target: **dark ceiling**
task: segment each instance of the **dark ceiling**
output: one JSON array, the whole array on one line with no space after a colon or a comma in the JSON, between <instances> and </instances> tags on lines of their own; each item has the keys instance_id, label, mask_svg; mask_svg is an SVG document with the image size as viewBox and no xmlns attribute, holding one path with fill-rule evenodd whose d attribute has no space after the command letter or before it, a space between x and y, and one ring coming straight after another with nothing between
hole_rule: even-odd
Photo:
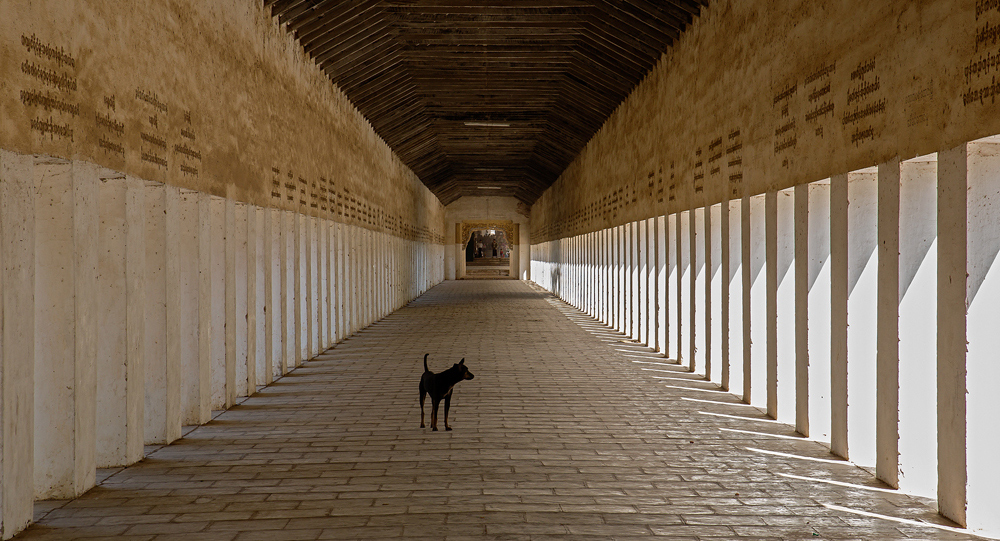
<instances>
[{"instance_id":1,"label":"dark ceiling","mask_svg":"<svg viewBox=\"0 0 1000 541\"><path fill-rule=\"evenodd\" d=\"M507 195L531 205L574 159L609 116L699 13L708 0L264 0L265 4L334 83L340 87L377 132L445 205L463 196Z\"/></svg>"}]
</instances>

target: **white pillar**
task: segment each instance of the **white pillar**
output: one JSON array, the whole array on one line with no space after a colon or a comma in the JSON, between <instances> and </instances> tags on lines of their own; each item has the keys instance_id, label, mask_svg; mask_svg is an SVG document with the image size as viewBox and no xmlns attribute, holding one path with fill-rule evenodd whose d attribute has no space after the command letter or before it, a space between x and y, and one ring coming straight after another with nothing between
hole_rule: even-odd
<instances>
[{"instance_id":1,"label":"white pillar","mask_svg":"<svg viewBox=\"0 0 1000 541\"><path fill-rule=\"evenodd\" d=\"M830 203L831 316L831 353L830 357L831 369L831 432L830 436L831 452L843 457L848 457L847 376L847 337L848 317L847 308L848 284L848 174L831 176Z\"/></svg>"},{"instance_id":2,"label":"white pillar","mask_svg":"<svg viewBox=\"0 0 1000 541\"><path fill-rule=\"evenodd\" d=\"M667 216L665 240L667 259L667 274L666 301L663 306L667 322L667 332L664 344L664 355L678 363L681 361L677 356L680 347L679 343L680 313L679 308L681 282L679 272L678 257L679 253L677 240L679 233L678 227L679 215L675 213Z\"/></svg>"},{"instance_id":3,"label":"white pillar","mask_svg":"<svg viewBox=\"0 0 1000 541\"><path fill-rule=\"evenodd\" d=\"M691 224L690 211L681 211L677 216L676 246L678 273L678 295L675 299L678 316L678 324L675 334L677 341L677 359L678 363L692 369L690 354L693 337L692 331L693 327L691 304L692 279L691 265L690 230Z\"/></svg>"},{"instance_id":4,"label":"white pillar","mask_svg":"<svg viewBox=\"0 0 1000 541\"><path fill-rule=\"evenodd\" d=\"M767 338L767 410L769 415L785 423L794 424L796 417L796 368L795 273L793 269L795 264L794 189L768 193L769 203L766 228L767 240L768 321Z\"/></svg>"},{"instance_id":5,"label":"white pillar","mask_svg":"<svg viewBox=\"0 0 1000 541\"><path fill-rule=\"evenodd\" d=\"M265 385L269 385L273 382L276 375L280 375L281 345L281 315L279 241L280 211L276 209L264 208L264 238L263 253L264 275L265 323L264 327L265 337L265 371L263 375Z\"/></svg>"},{"instance_id":6,"label":"white pillar","mask_svg":"<svg viewBox=\"0 0 1000 541\"><path fill-rule=\"evenodd\" d=\"M145 354L145 423L144 436L146 444L166 443L168 438L167 407L168 400L167 365L167 262L166 188L163 184L147 181L145 197L146 207L146 234L145 245L146 249L145 342L144 348Z\"/></svg>"},{"instance_id":7,"label":"white pillar","mask_svg":"<svg viewBox=\"0 0 1000 541\"><path fill-rule=\"evenodd\" d=\"M626 226L621 225L616 228L615 243L615 254L617 275L616 278L616 321L615 330L622 333L626 333L628 328L628 286L627 233Z\"/></svg>"},{"instance_id":8,"label":"white pillar","mask_svg":"<svg viewBox=\"0 0 1000 541\"><path fill-rule=\"evenodd\" d=\"M182 310L181 299L182 291L180 261L182 239L180 217L180 191L177 187L168 185L164 187L165 203L165 235L166 243L165 286L166 326L165 333L166 341L164 370L166 386L165 393L165 410L163 442L170 443L181 436L182 422L182 386Z\"/></svg>"},{"instance_id":9,"label":"white pillar","mask_svg":"<svg viewBox=\"0 0 1000 541\"><path fill-rule=\"evenodd\" d=\"M941 514L961 525L967 525L967 484L968 478L966 449L967 437L966 367L968 340L967 330L969 235L968 227L969 153L976 150L967 143L938 154L937 228L938 232L937 290L937 425L938 483L937 487L938 509Z\"/></svg>"},{"instance_id":10,"label":"white pillar","mask_svg":"<svg viewBox=\"0 0 1000 541\"><path fill-rule=\"evenodd\" d=\"M664 214L655 218L656 239L656 274L657 292L656 303L657 337L656 351L668 356L668 339L669 333L668 278L669 270L667 265L669 256L668 251L667 218Z\"/></svg>"},{"instance_id":11,"label":"white pillar","mask_svg":"<svg viewBox=\"0 0 1000 541\"><path fill-rule=\"evenodd\" d=\"M145 241L144 185L141 180L119 174L101 178L98 196L100 217L97 292L98 305L97 398L97 446L96 467L128 466L143 457L144 402L144 281Z\"/></svg>"},{"instance_id":12,"label":"white pillar","mask_svg":"<svg viewBox=\"0 0 1000 541\"><path fill-rule=\"evenodd\" d=\"M647 336L646 345L655 351L658 346L658 330L659 326L657 304L659 292L658 284L657 217L646 219L646 228L647 234L645 247L647 272L645 278L647 286L647 294L645 299L646 307L646 316ZM596 292L596 283L594 288Z\"/></svg>"},{"instance_id":13,"label":"white pillar","mask_svg":"<svg viewBox=\"0 0 1000 541\"><path fill-rule=\"evenodd\" d=\"M997 413L1000 409L1000 396L996 388L1000 373L996 355L1000 346L997 307L1000 302L1000 278L995 271L1000 244L1000 144L992 142L974 142L939 154L939 213L938 230L940 239L938 324L939 328L938 363L938 407L939 505L946 516L973 529L994 533L1000 531L1000 517L996 512L1000 499L1000 465L996 459L1000 436L997 431ZM962 246L965 250L965 318L961 314L960 291L944 285L945 279L952 283L963 281L959 275ZM964 224L959 208L964 203L955 192L966 188L966 210ZM963 491L966 505L965 516L960 516ZM963 360L961 344L963 336L968 347ZM965 448L961 445L963 429L953 425L964 424ZM959 469L964 461L965 475ZM965 243L960 243L964 228Z\"/></svg>"},{"instance_id":14,"label":"white pillar","mask_svg":"<svg viewBox=\"0 0 1000 541\"><path fill-rule=\"evenodd\" d=\"M750 309L744 322L745 334L744 353L744 401L759 407L766 407L767 401L766 385L767 341L767 282L765 226L765 203L766 195L762 194L748 198L748 215L743 217L746 236L743 241L745 250L744 273L745 294L743 303Z\"/></svg>"},{"instance_id":15,"label":"white pillar","mask_svg":"<svg viewBox=\"0 0 1000 541\"><path fill-rule=\"evenodd\" d=\"M226 361L227 408L232 406L238 397L247 396L248 369L247 360L247 214L245 204L234 202L230 198L227 202L226 291L226 341Z\"/></svg>"},{"instance_id":16,"label":"white pillar","mask_svg":"<svg viewBox=\"0 0 1000 541\"><path fill-rule=\"evenodd\" d=\"M689 306L691 342L689 348L689 370L696 373L706 374L707 359L706 355L708 348L706 319L708 299L706 295L705 236L705 209L700 207L689 211L690 286L690 302Z\"/></svg>"},{"instance_id":17,"label":"white pillar","mask_svg":"<svg viewBox=\"0 0 1000 541\"><path fill-rule=\"evenodd\" d=\"M307 348L306 313L307 297L308 291L306 269L307 265L306 250L307 235L305 224L305 216L298 213L292 213L293 227L293 297L292 301L293 311L292 315L294 332L293 341L294 346L293 353L293 366L298 368L304 360L308 359Z\"/></svg>"},{"instance_id":18,"label":"white pillar","mask_svg":"<svg viewBox=\"0 0 1000 541\"><path fill-rule=\"evenodd\" d=\"M302 291L305 307L303 321L305 329L302 360L311 359L317 351L317 329L318 331L316 273L316 247L315 220L312 216L302 215L303 247L303 287Z\"/></svg>"},{"instance_id":19,"label":"white pillar","mask_svg":"<svg viewBox=\"0 0 1000 541\"><path fill-rule=\"evenodd\" d=\"M236 212L236 202L227 196L225 203L225 325L225 367L224 378L225 400L224 406L226 410L233 406L239 394L237 385L238 371L238 325L239 321L237 301L239 288L237 281L237 246L241 242L237 233Z\"/></svg>"},{"instance_id":20,"label":"white pillar","mask_svg":"<svg viewBox=\"0 0 1000 541\"><path fill-rule=\"evenodd\" d=\"M648 251L647 241L648 233L645 220L635 221L634 234L634 256L636 261L635 284L633 288L634 292L635 305L634 312L636 320L632 337L642 343L646 343L648 336L648 323L647 319L648 311L648 263L647 259Z\"/></svg>"},{"instance_id":21,"label":"white pillar","mask_svg":"<svg viewBox=\"0 0 1000 541\"><path fill-rule=\"evenodd\" d=\"M824 180L795 187L795 247L796 297L796 430L803 435L822 441L830 441L831 419L830 401L831 397L831 274L830 251L830 180Z\"/></svg>"},{"instance_id":22,"label":"white pillar","mask_svg":"<svg viewBox=\"0 0 1000 541\"><path fill-rule=\"evenodd\" d=\"M705 263L708 280L708 307L705 324L709 335L708 344L706 375L709 380L721 384L721 370L723 359L723 331L725 324L725 320L723 316L723 293L722 252L723 247L722 226L722 208L726 203L712 205L707 209L705 229L706 233L706 258Z\"/></svg>"},{"instance_id":23,"label":"white pillar","mask_svg":"<svg viewBox=\"0 0 1000 541\"><path fill-rule=\"evenodd\" d=\"M722 381L722 387L732 393L742 397L744 386L744 357L748 354L745 344L744 321L748 312L744 299L745 286L743 269L744 257L744 239L743 217L746 213L743 204L749 205L749 201L746 197L729 201L727 207L728 219L724 219L724 225L728 228L723 234L727 239L723 245L727 253L722 259L729 269L723 271L724 279L724 317L727 327L725 337Z\"/></svg>"},{"instance_id":24,"label":"white pillar","mask_svg":"<svg viewBox=\"0 0 1000 541\"><path fill-rule=\"evenodd\" d=\"M209 202L210 212L210 237L209 250L211 282L209 295L211 340L210 357L211 387L211 409L222 410L227 408L226 392L227 388L226 369L226 282L226 232L226 211L227 203L226 199L212 195Z\"/></svg>"},{"instance_id":25,"label":"white pillar","mask_svg":"<svg viewBox=\"0 0 1000 541\"><path fill-rule=\"evenodd\" d=\"M173 222L177 267L177 290L175 298L178 304L177 326L179 357L173 361L179 377L181 424L194 425L202 424L210 420L210 388L201 378L209 376L208 356L202 357L200 332L201 324L201 274L200 243L202 238L200 201L203 197L197 191L181 190L176 195L175 215L169 219Z\"/></svg>"},{"instance_id":26,"label":"white pillar","mask_svg":"<svg viewBox=\"0 0 1000 541\"><path fill-rule=\"evenodd\" d=\"M848 447L851 461L868 466L876 465L876 423L877 337L878 257L878 226L877 213L878 191L877 169L872 168L861 172L853 172L848 175L848 260L848 343L847 356L848 378Z\"/></svg>"},{"instance_id":27,"label":"white pillar","mask_svg":"<svg viewBox=\"0 0 1000 541\"><path fill-rule=\"evenodd\" d=\"M33 515L34 486L33 457L35 442L34 430L35 284L35 184L33 176L34 157L0 150L0 537L8 539L28 525Z\"/></svg>"},{"instance_id":28,"label":"white pillar","mask_svg":"<svg viewBox=\"0 0 1000 541\"><path fill-rule=\"evenodd\" d=\"M213 255L212 251L213 231L212 196L201 192L198 196L198 257L199 263L198 302L199 320L198 324L199 342L199 355L197 380L198 390L189 392L198 394L197 407L192 400L190 413L198 418L190 417L186 422L204 423L210 419L212 406L212 357L215 335L223 330L214 328L213 319L213 299L215 294L213 280Z\"/></svg>"},{"instance_id":29,"label":"white pillar","mask_svg":"<svg viewBox=\"0 0 1000 541\"><path fill-rule=\"evenodd\" d=\"M297 365L297 352L296 302L295 289L297 268L295 264L297 248L296 231L297 214L291 211L283 210L281 214L281 252L279 256L281 268L280 286L282 330L281 328L282 349L281 374L286 374Z\"/></svg>"},{"instance_id":30,"label":"white pillar","mask_svg":"<svg viewBox=\"0 0 1000 541\"><path fill-rule=\"evenodd\" d=\"M247 387L248 395L253 395L264 380L265 362L264 310L265 302L264 293L263 256L263 224L264 210L248 203L247 208L247 363Z\"/></svg>"},{"instance_id":31,"label":"white pillar","mask_svg":"<svg viewBox=\"0 0 1000 541\"><path fill-rule=\"evenodd\" d=\"M35 260L35 403L34 410L35 442L34 461L35 497L39 499L70 498L81 494L94 485L96 468L96 334L97 298L95 293L98 243L97 226L98 213L97 196L98 171L96 166L45 158L35 163Z\"/></svg>"}]
</instances>

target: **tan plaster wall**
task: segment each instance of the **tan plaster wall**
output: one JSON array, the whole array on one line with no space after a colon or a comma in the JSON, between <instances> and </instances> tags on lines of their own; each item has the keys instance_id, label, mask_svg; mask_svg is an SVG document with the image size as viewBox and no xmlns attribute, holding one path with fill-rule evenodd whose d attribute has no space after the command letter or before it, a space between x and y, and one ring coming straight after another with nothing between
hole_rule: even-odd
<instances>
[{"instance_id":1,"label":"tan plaster wall","mask_svg":"<svg viewBox=\"0 0 1000 541\"><path fill-rule=\"evenodd\" d=\"M367 121L264 10L260 0L161 0L150 2L122 2L118 0L0 0L0 148L88 161L144 178L265 206L290 209L439 243L443 242L443 206L377 136Z\"/></svg>"},{"instance_id":2,"label":"tan plaster wall","mask_svg":"<svg viewBox=\"0 0 1000 541\"><path fill-rule=\"evenodd\" d=\"M787 187L878 164L897 156L904 159L954 147L960 143L1000 132L1000 76L1000 6L985 0L782 2L763 0L715 0L609 119L557 182L532 206L532 242L542 242L719 201Z\"/></svg>"}]
</instances>

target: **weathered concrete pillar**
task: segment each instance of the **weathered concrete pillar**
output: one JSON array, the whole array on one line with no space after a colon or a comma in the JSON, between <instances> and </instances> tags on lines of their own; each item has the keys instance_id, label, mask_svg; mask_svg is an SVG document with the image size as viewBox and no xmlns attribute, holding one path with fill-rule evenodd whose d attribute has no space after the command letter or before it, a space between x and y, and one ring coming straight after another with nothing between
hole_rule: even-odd
<instances>
[{"instance_id":1,"label":"weathered concrete pillar","mask_svg":"<svg viewBox=\"0 0 1000 541\"><path fill-rule=\"evenodd\" d=\"M676 244L677 260L678 295L674 298L676 302L675 306L678 314L678 323L675 335L677 342L676 358L678 363L687 366L690 371L690 353L692 340L691 299L691 269L690 228L691 224L690 211L684 211L677 214Z\"/></svg>"},{"instance_id":2,"label":"weathered concrete pillar","mask_svg":"<svg viewBox=\"0 0 1000 541\"><path fill-rule=\"evenodd\" d=\"M744 306L746 318L744 320L744 383L743 398L745 402L764 408L767 402L766 387L767 330L767 284L765 224L766 210L766 195L762 194L744 199L749 201L746 207L747 213L743 218L744 226Z\"/></svg>"},{"instance_id":3,"label":"weathered concrete pillar","mask_svg":"<svg viewBox=\"0 0 1000 541\"><path fill-rule=\"evenodd\" d=\"M227 408L226 393L226 348L226 247L227 243L226 214L227 200L221 197L211 196L209 201L210 213L210 234L209 253L211 277L209 299L210 306L211 350L210 356L211 364L211 408L216 411Z\"/></svg>"},{"instance_id":4,"label":"weathered concrete pillar","mask_svg":"<svg viewBox=\"0 0 1000 541\"><path fill-rule=\"evenodd\" d=\"M796 402L795 426L799 433L817 440L829 441L830 427L830 311L830 181L825 180L797 186L794 190L795 254L795 358Z\"/></svg>"},{"instance_id":5,"label":"weathered concrete pillar","mask_svg":"<svg viewBox=\"0 0 1000 541\"><path fill-rule=\"evenodd\" d=\"M176 195L175 216L167 219L172 223L171 229L175 236L174 243L177 266L177 328L179 357L172 362L178 366L180 393L180 423L190 425L202 424L210 420L210 387L208 381L210 374L209 355L202 355L201 338L201 317L202 299L201 290L202 270L200 244L203 236L201 205L202 195L195 191L179 190ZM205 336L206 343L209 338L209 334Z\"/></svg>"},{"instance_id":6,"label":"weathered concrete pillar","mask_svg":"<svg viewBox=\"0 0 1000 541\"><path fill-rule=\"evenodd\" d=\"M883 344L883 318L888 319L887 340L891 341L894 332L898 340L898 483L901 490L935 498L937 486L937 447L927 442L937 441L936 402L927 398L936 395L937 226L936 222L937 184L937 169L936 154L900 163L899 175L897 222L893 231L898 231L898 297L886 296L896 304L880 306L879 356L893 351L894 344ZM880 277L880 293L893 291ZM886 198L890 204L893 200L880 192L880 206ZM880 252L880 263L892 253ZM880 222L886 219L880 207Z\"/></svg>"},{"instance_id":7,"label":"weathered concrete pillar","mask_svg":"<svg viewBox=\"0 0 1000 541\"><path fill-rule=\"evenodd\" d=\"M0 150L0 537L8 539L27 526L33 515L34 485L33 456L35 444L34 426L35 350L35 204L34 157Z\"/></svg>"},{"instance_id":8,"label":"weathered concrete pillar","mask_svg":"<svg viewBox=\"0 0 1000 541\"><path fill-rule=\"evenodd\" d=\"M843 457L848 457L847 377L847 337L848 315L847 310L849 258L848 253L848 174L831 176L830 201L831 316L831 353L830 357L831 369L831 430L830 439L832 452Z\"/></svg>"},{"instance_id":9,"label":"weathered concrete pillar","mask_svg":"<svg viewBox=\"0 0 1000 541\"><path fill-rule=\"evenodd\" d=\"M98 194L100 227L99 234L97 290L98 309L98 327L96 414L97 432L96 467L126 466L142 459L144 439L144 300L145 222L143 181L120 174L101 177Z\"/></svg>"},{"instance_id":10,"label":"weathered concrete pillar","mask_svg":"<svg viewBox=\"0 0 1000 541\"><path fill-rule=\"evenodd\" d=\"M900 291L900 163L897 157L889 162L880 164L877 169L877 237L876 360L876 427L875 458L876 476L890 486L899 488L899 330L898 326Z\"/></svg>"},{"instance_id":11,"label":"weathered concrete pillar","mask_svg":"<svg viewBox=\"0 0 1000 541\"><path fill-rule=\"evenodd\" d=\"M615 322L614 329L624 334L628 319L627 306L628 282L626 279L628 273L625 256L625 226L621 225L615 228L614 244L615 264Z\"/></svg>"},{"instance_id":12,"label":"weathered concrete pillar","mask_svg":"<svg viewBox=\"0 0 1000 541\"><path fill-rule=\"evenodd\" d=\"M278 332L281 326L280 313L280 297L279 293L280 281L280 269L276 255L280 252L277 241L277 219L279 215L276 209L265 208L261 210L263 221L262 228L262 249L264 316L263 330L264 334L264 342L263 385L270 385L274 380L274 376L280 374L277 364L281 359L280 348L281 338Z\"/></svg>"},{"instance_id":13,"label":"weathered concrete pillar","mask_svg":"<svg viewBox=\"0 0 1000 541\"><path fill-rule=\"evenodd\" d=\"M667 322L667 331L663 352L666 357L680 363L677 353L679 346L680 311L678 310L680 295L680 280L678 260L677 238L679 234L678 225L678 214L667 215L665 235L665 249L667 256L667 275L666 300L663 306Z\"/></svg>"},{"instance_id":14,"label":"weathered concrete pillar","mask_svg":"<svg viewBox=\"0 0 1000 541\"><path fill-rule=\"evenodd\" d=\"M227 336L227 389L232 388L227 394L228 406L232 406L237 398L247 396L248 368L247 359L248 355L247 274L247 218L246 203L229 203L227 210L227 318L226 322Z\"/></svg>"},{"instance_id":15,"label":"weathered concrete pillar","mask_svg":"<svg viewBox=\"0 0 1000 541\"><path fill-rule=\"evenodd\" d=\"M648 261L648 233L646 220L636 221L635 231L636 281L634 288L636 305L634 312L636 318L635 329L633 334L635 339L642 343L646 343L648 336L648 300L649 296L648 281L649 266Z\"/></svg>"},{"instance_id":16,"label":"weathered concrete pillar","mask_svg":"<svg viewBox=\"0 0 1000 541\"><path fill-rule=\"evenodd\" d=\"M295 212L293 219L294 242L293 246L294 260L294 291L293 306L294 344L293 357L294 367L300 366L304 360L308 359L307 312L308 291L307 272L307 237L306 216Z\"/></svg>"},{"instance_id":17,"label":"weathered concrete pillar","mask_svg":"<svg viewBox=\"0 0 1000 541\"><path fill-rule=\"evenodd\" d=\"M285 374L296 366L296 336L295 315L296 307L295 294L296 272L295 261L296 245L295 230L296 215L293 211L281 211L280 249L279 260L281 274L280 278L281 316L282 323L281 336L282 347L281 366L281 375Z\"/></svg>"},{"instance_id":18,"label":"weathered concrete pillar","mask_svg":"<svg viewBox=\"0 0 1000 541\"><path fill-rule=\"evenodd\" d=\"M37 160L34 171L35 185L35 330L34 461L35 497L39 499L70 498L79 495L94 485L96 468L96 389L97 318L96 274L98 243L98 213L97 188L99 172L97 166L46 158Z\"/></svg>"},{"instance_id":19,"label":"weathered concrete pillar","mask_svg":"<svg viewBox=\"0 0 1000 541\"><path fill-rule=\"evenodd\" d=\"M325 219L320 221L322 229L322 249L321 253L323 285L323 303L324 325L322 349L326 350L335 343L335 338L333 316L333 258L332 253L333 245L332 228L333 222Z\"/></svg>"},{"instance_id":20,"label":"weathered concrete pillar","mask_svg":"<svg viewBox=\"0 0 1000 541\"><path fill-rule=\"evenodd\" d=\"M628 226L629 234L627 239L630 269L629 278L629 329L628 336L632 339L638 341L642 339L642 300L644 292L641 279L643 254L641 252L642 222L630 222Z\"/></svg>"},{"instance_id":21,"label":"weathered concrete pillar","mask_svg":"<svg viewBox=\"0 0 1000 541\"><path fill-rule=\"evenodd\" d=\"M724 233L728 239L724 246L728 253L724 260L728 266L728 273L724 272L727 289L723 294L726 301L724 318L727 325L725 352L722 387L732 393L742 397L744 385L744 358L747 354L745 344L744 321L747 317L748 311L744 299L746 288L743 269L744 255L744 239L743 217L748 211L749 199L745 198L731 200L728 205L728 230Z\"/></svg>"},{"instance_id":22,"label":"weathered concrete pillar","mask_svg":"<svg viewBox=\"0 0 1000 541\"><path fill-rule=\"evenodd\" d=\"M316 290L313 279L316 275L313 264L316 260L313 248L315 237L313 233L313 217L301 213L299 217L300 228L300 242L299 246L301 251L299 257L300 271L302 283L299 290L302 295L302 315L301 324L302 342L299 357L300 362L310 360L313 355L316 333Z\"/></svg>"},{"instance_id":23,"label":"weathered concrete pillar","mask_svg":"<svg viewBox=\"0 0 1000 541\"><path fill-rule=\"evenodd\" d=\"M215 335L223 330L214 328L213 319L213 301L215 293L213 279L213 255L212 251L213 231L212 197L204 193L200 193L197 200L198 214L198 260L199 264L198 289L198 308L199 318L198 327L199 341L198 354L199 358L197 376L187 374L194 381L195 376L198 389L188 391L193 396L197 396L197 403L193 398L189 403L188 414L197 416L198 425L210 420L212 405L212 355ZM194 422L196 417L189 417L186 422Z\"/></svg>"},{"instance_id":24,"label":"weathered concrete pillar","mask_svg":"<svg viewBox=\"0 0 1000 541\"><path fill-rule=\"evenodd\" d=\"M264 210L248 203L247 208L247 253L246 257L247 269L247 395L253 395L264 380L265 362L264 337L264 309L265 305L263 275L264 260L262 256L263 248L263 224Z\"/></svg>"},{"instance_id":25,"label":"weathered concrete pillar","mask_svg":"<svg viewBox=\"0 0 1000 541\"><path fill-rule=\"evenodd\" d=\"M645 277L647 290L645 301L646 311L646 345L655 351L658 344L657 340L659 323L657 306L658 292L657 238L656 217L646 219L646 242L645 247L647 272Z\"/></svg>"},{"instance_id":26,"label":"weathered concrete pillar","mask_svg":"<svg viewBox=\"0 0 1000 541\"><path fill-rule=\"evenodd\" d=\"M768 193L766 204L767 208L766 225L767 310L769 315L767 322L767 411L769 415L785 423L794 423L796 410L795 317L795 274L793 269L795 262L794 239L794 189Z\"/></svg>"},{"instance_id":27,"label":"weathered concrete pillar","mask_svg":"<svg viewBox=\"0 0 1000 541\"><path fill-rule=\"evenodd\" d=\"M345 250L344 225L338 222L335 225L335 305L337 314L336 317L336 332L339 343L347 337L347 308L345 302L346 293L345 266L346 259Z\"/></svg>"},{"instance_id":28,"label":"weathered concrete pillar","mask_svg":"<svg viewBox=\"0 0 1000 541\"><path fill-rule=\"evenodd\" d=\"M181 437L182 419L182 345L183 335L182 324L184 320L182 304L182 286L180 262L182 250L181 198L180 189L170 185L164 187L166 213L165 217L166 260L165 271L166 341L164 370L166 383L165 396L164 442L169 443Z\"/></svg>"},{"instance_id":29,"label":"weathered concrete pillar","mask_svg":"<svg viewBox=\"0 0 1000 541\"><path fill-rule=\"evenodd\" d=\"M848 442L850 457L853 462L870 466L876 464L876 432L875 425L877 366L877 303L878 293L877 212L878 190L877 170L873 168L860 172L848 174L848 242L848 348L847 352L848 372Z\"/></svg>"},{"instance_id":30,"label":"weathered concrete pillar","mask_svg":"<svg viewBox=\"0 0 1000 541\"><path fill-rule=\"evenodd\" d=\"M657 288L656 309L657 325L656 350L668 357L668 340L669 332L668 279L669 269L667 264L669 257L668 248L669 244L667 233L667 217L663 215L656 218L656 278Z\"/></svg>"},{"instance_id":31,"label":"weathered concrete pillar","mask_svg":"<svg viewBox=\"0 0 1000 541\"><path fill-rule=\"evenodd\" d=\"M967 440L967 347L971 348L967 333L968 283L978 284L979 280L969 281L969 246L971 242L968 226L970 215L968 207L970 184L970 153L977 150L966 143L953 149L938 153L937 218L938 243L937 280L937 424L938 483L937 488L938 508L941 514L963 526L967 524L967 489L968 477L966 448ZM976 269L979 279L983 274L981 269Z\"/></svg>"},{"instance_id":32,"label":"weathered concrete pillar","mask_svg":"<svg viewBox=\"0 0 1000 541\"><path fill-rule=\"evenodd\" d=\"M708 299L706 295L705 252L705 209L699 207L689 211L690 284L690 297L689 310L691 342L689 346L688 367L691 372L706 374L706 355L708 347L705 316L708 312L707 307Z\"/></svg>"},{"instance_id":33,"label":"weathered concrete pillar","mask_svg":"<svg viewBox=\"0 0 1000 541\"><path fill-rule=\"evenodd\" d=\"M273 382L275 376L280 376L281 372L282 346L281 292L280 288L281 278L280 210L275 209L264 209L264 255L266 311L265 316L265 345L267 360L267 366L264 383L269 384Z\"/></svg>"},{"instance_id":34,"label":"weathered concrete pillar","mask_svg":"<svg viewBox=\"0 0 1000 541\"><path fill-rule=\"evenodd\" d=\"M168 273L176 268L168 262L167 209L167 187L160 183L147 181L145 197L146 205L145 230L146 264L145 285L146 289L145 318L145 404L144 409L145 423L144 436L146 444L167 443L171 432L168 420L168 410L174 409L167 405L171 398L167 378L171 375L168 366L167 348L168 332Z\"/></svg>"},{"instance_id":35,"label":"weathered concrete pillar","mask_svg":"<svg viewBox=\"0 0 1000 541\"><path fill-rule=\"evenodd\" d=\"M225 371L224 377L225 399L224 407L227 409L233 406L239 394L237 380L239 376L238 327L239 318L238 311L238 300L240 288L237 282L238 256L238 246L241 242L237 229L237 217L236 202L227 196L225 203Z\"/></svg>"},{"instance_id":36,"label":"weathered concrete pillar","mask_svg":"<svg viewBox=\"0 0 1000 541\"><path fill-rule=\"evenodd\" d=\"M708 333L706 360L706 375L709 380L717 383L721 383L721 369L723 357L723 330L724 326L722 289L723 285L722 262L722 204L717 204L707 207L705 222L706 247L705 264L708 282L707 287L708 308L704 323Z\"/></svg>"},{"instance_id":37,"label":"weathered concrete pillar","mask_svg":"<svg viewBox=\"0 0 1000 541\"><path fill-rule=\"evenodd\" d=\"M995 388L1000 376L996 353L1000 346L996 306L1000 303L1000 279L994 269L1000 244L1000 145L992 141L971 143L938 154L938 232L940 243L938 265L938 487L939 509L948 517L975 530L1000 531L1000 517L995 513L1000 499L1000 465L996 459L1000 437L996 429L996 412L1000 410L1000 397ZM961 262L965 259L965 313L963 317L958 286L962 281ZM962 341L967 343L963 360ZM962 506L963 495L965 503L964 516Z\"/></svg>"}]
</instances>

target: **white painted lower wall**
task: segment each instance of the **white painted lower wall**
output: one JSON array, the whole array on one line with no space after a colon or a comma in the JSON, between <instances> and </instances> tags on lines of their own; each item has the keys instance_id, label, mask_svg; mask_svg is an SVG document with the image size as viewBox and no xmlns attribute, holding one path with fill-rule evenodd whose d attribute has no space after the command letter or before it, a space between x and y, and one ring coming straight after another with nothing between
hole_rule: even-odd
<instances>
[{"instance_id":1,"label":"white painted lower wall","mask_svg":"<svg viewBox=\"0 0 1000 541\"><path fill-rule=\"evenodd\" d=\"M144 443L166 444L180 437L182 426L208 422L212 411L227 408L316 354L403 305L444 279L445 246L400 238L354 226L254 205L131 177L87 163L0 152L0 538L9 539L31 522L34 500L76 497L95 485L97 467L125 466L142 459Z\"/></svg>"},{"instance_id":2,"label":"white painted lower wall","mask_svg":"<svg viewBox=\"0 0 1000 541\"><path fill-rule=\"evenodd\" d=\"M620 333L646 341L663 355L729 390L812 439L830 443L832 452L874 469L880 479L907 492L937 498L941 514L976 531L1000 534L1000 464L997 460L1000 365L996 362L1000 275L1000 144L991 138L935 155L888 163L780 191L761 194L532 245L532 280Z\"/></svg>"}]
</instances>

